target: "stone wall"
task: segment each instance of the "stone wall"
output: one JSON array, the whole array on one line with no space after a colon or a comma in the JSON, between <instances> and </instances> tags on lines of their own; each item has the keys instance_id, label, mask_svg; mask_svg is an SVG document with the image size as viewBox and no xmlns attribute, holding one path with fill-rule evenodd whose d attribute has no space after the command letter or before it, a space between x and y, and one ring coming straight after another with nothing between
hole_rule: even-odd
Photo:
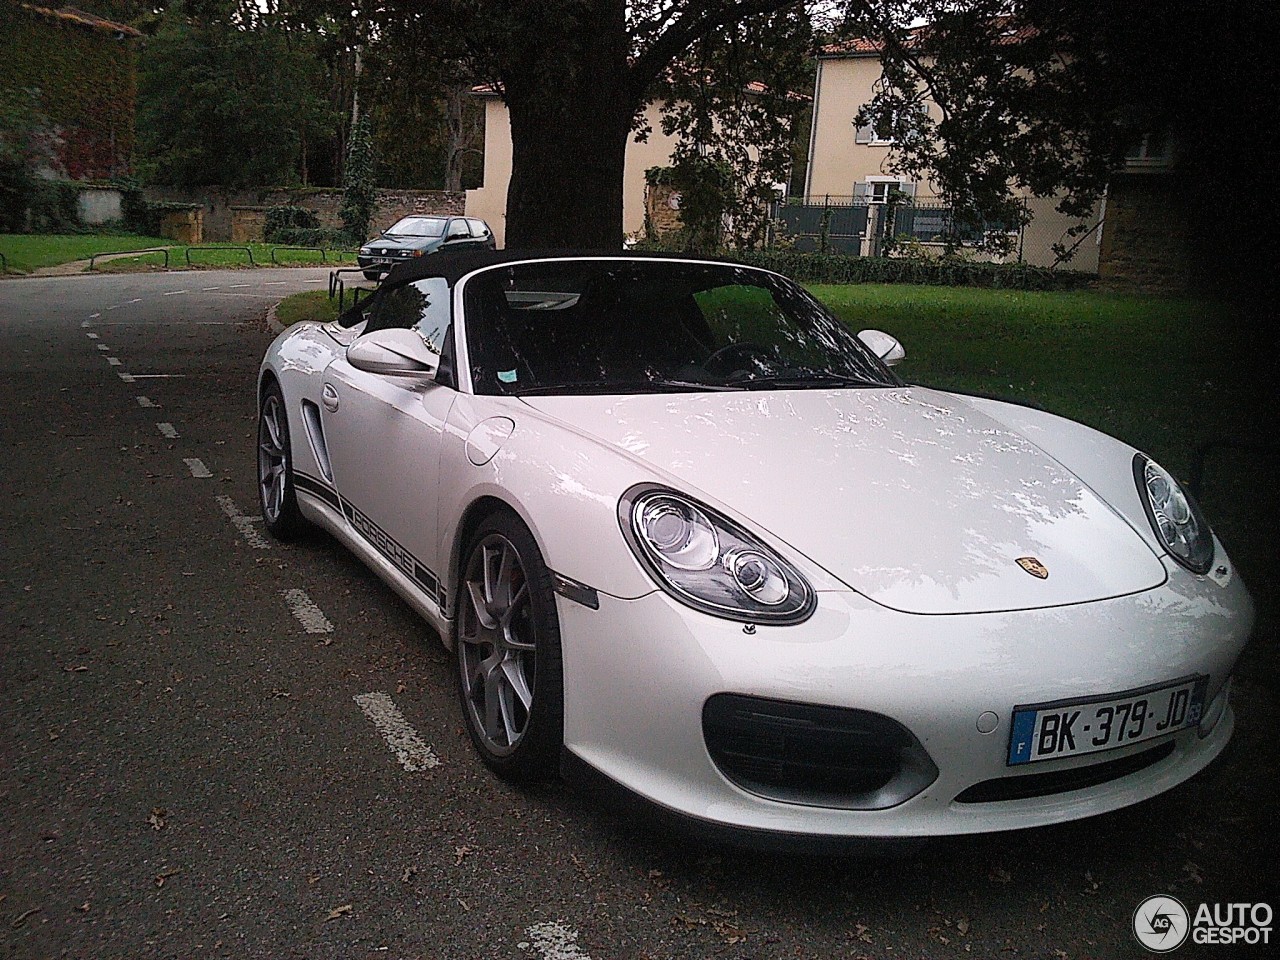
<instances>
[{"instance_id":1,"label":"stone wall","mask_svg":"<svg viewBox=\"0 0 1280 960\"><path fill-rule=\"evenodd\" d=\"M1149 173L1117 176L1108 189L1098 267L1100 282L1109 288L1161 292L1185 292L1193 279L1190 251L1191 229L1187 200L1176 191L1175 178L1167 174Z\"/></svg>"},{"instance_id":2,"label":"stone wall","mask_svg":"<svg viewBox=\"0 0 1280 960\"><path fill-rule=\"evenodd\" d=\"M204 210L197 207L186 210L175 210L164 213L160 220L160 235L181 244L194 245L204 243L206 239L203 229Z\"/></svg>"},{"instance_id":3,"label":"stone wall","mask_svg":"<svg viewBox=\"0 0 1280 960\"><path fill-rule=\"evenodd\" d=\"M646 225L653 239L657 239L680 230L683 225L679 210L680 192L667 184L647 185L645 191Z\"/></svg>"},{"instance_id":4,"label":"stone wall","mask_svg":"<svg viewBox=\"0 0 1280 960\"><path fill-rule=\"evenodd\" d=\"M77 205L78 215L81 222L88 225L99 225L112 221L119 221L122 216L122 193L116 188L85 185L80 187Z\"/></svg>"},{"instance_id":5,"label":"stone wall","mask_svg":"<svg viewBox=\"0 0 1280 960\"><path fill-rule=\"evenodd\" d=\"M243 242L261 237L259 223L257 236L236 236L236 230L252 231L252 218L244 211L282 205L300 206L315 211L324 227L341 228L342 191L338 189L302 189L230 190L218 187L192 188L147 187L143 194L148 200L193 203L203 206L205 239L209 242L230 241ZM462 215L465 205L465 194L431 190L378 190L378 204L371 233L379 232L408 214ZM240 226L235 228L238 210Z\"/></svg>"}]
</instances>

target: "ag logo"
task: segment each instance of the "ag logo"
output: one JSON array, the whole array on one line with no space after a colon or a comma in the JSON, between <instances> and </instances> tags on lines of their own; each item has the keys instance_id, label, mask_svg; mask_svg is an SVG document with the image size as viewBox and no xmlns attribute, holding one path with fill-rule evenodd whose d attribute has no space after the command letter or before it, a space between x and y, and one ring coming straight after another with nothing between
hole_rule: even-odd
<instances>
[{"instance_id":1,"label":"ag logo","mask_svg":"<svg viewBox=\"0 0 1280 960\"><path fill-rule=\"evenodd\" d=\"M1036 557L1022 557L1016 559L1016 563L1026 572L1040 579L1047 579L1049 572L1047 568Z\"/></svg>"},{"instance_id":2,"label":"ag logo","mask_svg":"<svg viewBox=\"0 0 1280 960\"><path fill-rule=\"evenodd\" d=\"M1158 895L1147 898L1139 904L1133 916L1133 929L1138 942L1147 949L1156 953L1167 953L1179 947L1186 941L1189 931L1189 915L1183 904L1175 898L1167 895Z\"/></svg>"}]
</instances>

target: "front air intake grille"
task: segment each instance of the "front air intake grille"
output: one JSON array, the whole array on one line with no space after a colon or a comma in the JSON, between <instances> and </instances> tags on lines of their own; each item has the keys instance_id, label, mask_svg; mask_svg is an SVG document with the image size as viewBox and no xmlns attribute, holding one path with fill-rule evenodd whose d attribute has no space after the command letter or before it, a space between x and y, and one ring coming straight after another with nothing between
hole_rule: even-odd
<instances>
[{"instance_id":1,"label":"front air intake grille","mask_svg":"<svg viewBox=\"0 0 1280 960\"><path fill-rule=\"evenodd\" d=\"M937 770L917 740L902 726L886 716L865 711L795 703L729 694L716 694L703 707L703 733L710 755L722 774L746 791L784 802L849 809L882 809L893 806L918 793L936 778Z\"/></svg>"},{"instance_id":2,"label":"front air intake grille","mask_svg":"<svg viewBox=\"0 0 1280 960\"><path fill-rule=\"evenodd\" d=\"M1170 741L1156 747L1122 758L1078 768L1035 774L996 778L980 782L966 789L955 798L957 803L984 803L1035 798L1096 786L1138 772L1167 758L1174 750L1174 743Z\"/></svg>"}]
</instances>

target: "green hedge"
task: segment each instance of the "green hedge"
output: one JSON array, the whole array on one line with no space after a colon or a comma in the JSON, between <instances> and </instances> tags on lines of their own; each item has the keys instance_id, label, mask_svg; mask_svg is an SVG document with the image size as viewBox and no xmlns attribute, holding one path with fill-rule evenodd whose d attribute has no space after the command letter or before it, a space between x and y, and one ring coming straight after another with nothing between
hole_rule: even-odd
<instances>
[{"instance_id":1,"label":"green hedge","mask_svg":"<svg viewBox=\"0 0 1280 960\"><path fill-rule=\"evenodd\" d=\"M841 284L892 283L1027 290L1063 290L1084 287L1096 279L1094 275L1078 271L1052 270L1023 263L1001 263L973 262L943 258L934 259L870 257L785 251L744 251L727 254L729 259L775 271L803 283Z\"/></svg>"},{"instance_id":2,"label":"green hedge","mask_svg":"<svg viewBox=\"0 0 1280 960\"><path fill-rule=\"evenodd\" d=\"M79 216L78 206L79 190L76 184L66 181L50 180L37 177L32 179L27 214L28 220L27 225L30 232L56 234L78 232L82 227Z\"/></svg>"},{"instance_id":3,"label":"green hedge","mask_svg":"<svg viewBox=\"0 0 1280 960\"><path fill-rule=\"evenodd\" d=\"M307 230L320 229L320 222L317 215L311 210L298 206L280 205L268 208L265 213L263 233L265 241L269 243L288 243L292 241L280 239L283 231Z\"/></svg>"}]
</instances>

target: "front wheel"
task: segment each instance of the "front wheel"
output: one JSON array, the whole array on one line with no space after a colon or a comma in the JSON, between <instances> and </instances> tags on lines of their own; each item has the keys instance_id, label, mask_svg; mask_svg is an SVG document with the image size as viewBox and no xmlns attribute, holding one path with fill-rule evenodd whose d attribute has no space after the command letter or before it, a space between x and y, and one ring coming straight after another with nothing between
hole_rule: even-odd
<instances>
[{"instance_id":1,"label":"front wheel","mask_svg":"<svg viewBox=\"0 0 1280 960\"><path fill-rule=\"evenodd\" d=\"M563 680L559 629L550 575L531 533L513 516L498 513L484 521L472 539L462 570L456 638L459 693L470 737L485 763L501 777L518 781L546 780L556 774L563 735Z\"/></svg>"},{"instance_id":2,"label":"front wheel","mask_svg":"<svg viewBox=\"0 0 1280 960\"><path fill-rule=\"evenodd\" d=\"M294 485L288 422L282 393L278 385L271 381L263 391L258 424L258 444L257 453L259 501L266 528L276 539L287 540L296 537L306 525L298 507Z\"/></svg>"}]
</instances>

